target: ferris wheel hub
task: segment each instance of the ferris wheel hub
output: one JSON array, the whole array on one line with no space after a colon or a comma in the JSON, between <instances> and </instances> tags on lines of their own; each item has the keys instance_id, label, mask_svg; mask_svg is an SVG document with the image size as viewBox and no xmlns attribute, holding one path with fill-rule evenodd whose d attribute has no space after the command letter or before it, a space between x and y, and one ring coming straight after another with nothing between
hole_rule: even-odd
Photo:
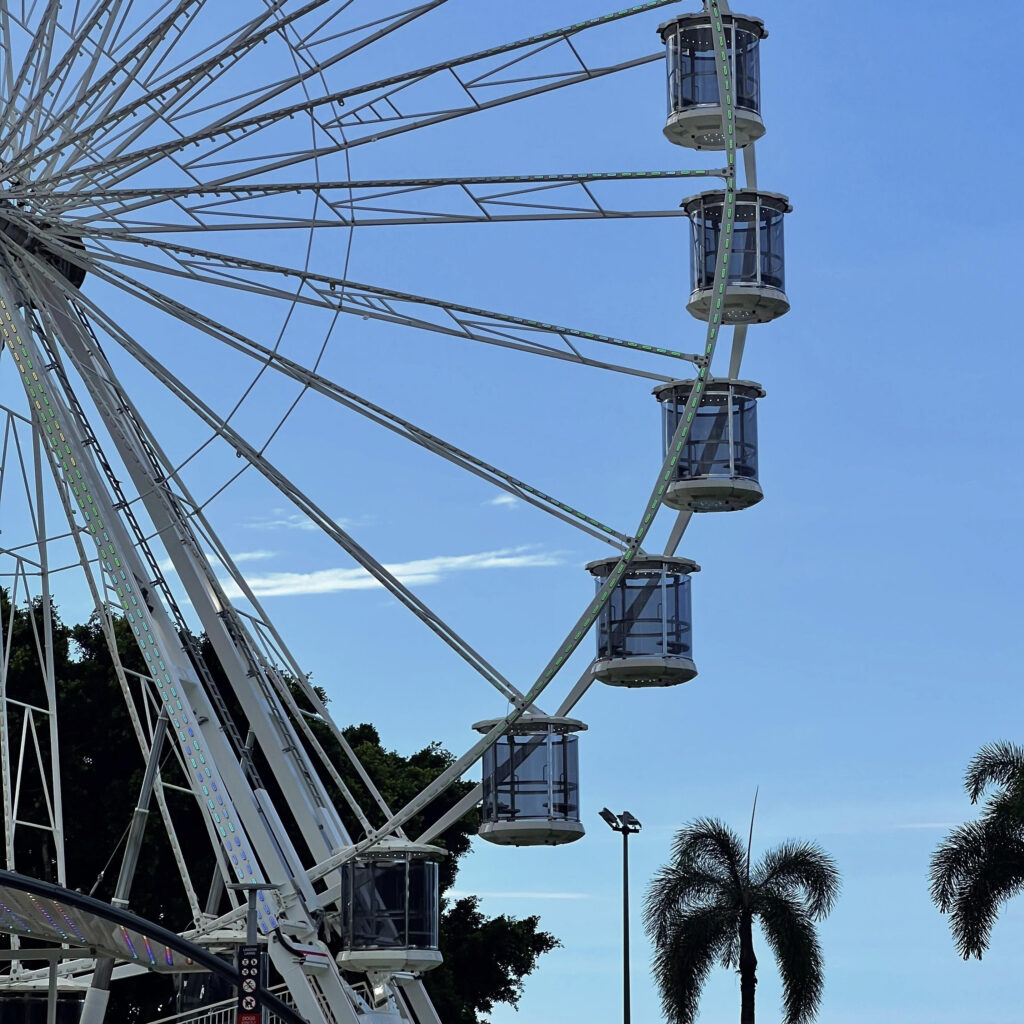
<instances>
[{"instance_id":1,"label":"ferris wheel hub","mask_svg":"<svg viewBox=\"0 0 1024 1024\"><path fill-rule=\"evenodd\" d=\"M55 270L76 288L80 288L86 276L86 271L66 257L61 255L45 242L25 228L21 223L7 215L7 211L17 211L17 215L24 219L26 211L18 210L14 203L6 199L0 199L0 232L14 248L41 260ZM55 240L63 245L85 251L82 242L72 237L54 235ZM34 222L41 233L48 233L52 226L45 222Z\"/></svg>"}]
</instances>

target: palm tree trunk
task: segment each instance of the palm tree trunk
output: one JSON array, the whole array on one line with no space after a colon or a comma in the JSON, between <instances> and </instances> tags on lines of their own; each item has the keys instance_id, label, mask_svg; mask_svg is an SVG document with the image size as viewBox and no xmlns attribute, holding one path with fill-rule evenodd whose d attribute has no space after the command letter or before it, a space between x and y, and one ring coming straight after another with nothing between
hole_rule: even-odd
<instances>
[{"instance_id":1,"label":"palm tree trunk","mask_svg":"<svg viewBox=\"0 0 1024 1024\"><path fill-rule=\"evenodd\" d=\"M740 952L739 963L741 990L741 1013L740 1024L755 1024L755 997L757 960L754 953L752 937L752 914L747 910L743 910L740 919Z\"/></svg>"}]
</instances>

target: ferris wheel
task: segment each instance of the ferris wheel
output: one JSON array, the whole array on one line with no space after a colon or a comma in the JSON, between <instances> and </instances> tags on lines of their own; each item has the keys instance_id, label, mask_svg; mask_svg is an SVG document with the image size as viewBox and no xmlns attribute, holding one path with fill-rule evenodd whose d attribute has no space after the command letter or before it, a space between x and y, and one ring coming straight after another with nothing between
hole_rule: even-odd
<instances>
[{"instance_id":1,"label":"ferris wheel","mask_svg":"<svg viewBox=\"0 0 1024 1024\"><path fill-rule=\"evenodd\" d=\"M758 63L764 24L716 0L681 14L678 0L655 0L506 43L373 78L373 53L416 53L415 38L449 1L267 0L244 9L207 0L0 0L0 376L0 570L12 618L0 623L0 722L7 870L18 870L16 833L30 826L51 836L60 884L66 873L51 599L76 579L98 615L146 764L146 800L156 802L194 915L187 937L218 952L245 946L253 924L298 1013L309 1022L438 1021L419 978L438 963L438 835L478 805L481 839L504 846L561 845L581 839L578 707L591 686L668 687L694 678L690 581L699 564L676 553L692 515L741 510L759 502L756 407L765 390L740 376L747 328L786 313L783 226L789 200L758 188L753 144L764 134ZM610 554L587 565L597 590L534 679L516 686L357 537L267 447L300 400L260 417L262 396L280 379L320 397L607 545ZM245 472L263 479L291 515L329 539L497 692L494 717L471 723L481 737L405 807L388 807L219 534L211 503ZM649 379L663 414L663 464L632 528L615 527L324 373L320 363L340 320L461 339L546 366L552 361ZM693 353L526 317L526 309L497 310L350 277L353 240L377 228L685 216L691 227ZM720 164L700 169L427 177L353 174L353 155L387 153L387 140L565 90L667 59L667 141ZM229 888L216 905L203 906L173 825L158 764L168 751L178 763L173 783L191 791ZM125 964L159 970L128 943L122 955L67 961L63 975L90 978L82 1021L97 1024ZM29 609L40 668L36 692L11 692L10 624L16 607ZM35 898L0 924L9 934L67 939L55 922L72 913ZM227 405L214 399L201 351L217 348L252 366ZM672 209L648 209L631 198L640 182L718 181ZM481 783L421 836L405 827L446 789L476 769ZM329 729L371 795L362 807L318 742L309 721ZM21 780L30 772L43 781L47 819L28 823L20 816ZM216 444L231 450L239 470L210 482L203 459ZM643 548L662 504L677 514L663 552ZM580 678L564 680L560 669L596 633L595 658ZM131 671L118 649L117 623L127 623L145 668ZM150 428L176 408L192 447ZM364 832L352 836L328 792L335 785ZM725 373L713 374L722 328L733 328ZM637 24L664 45L637 49ZM272 771L273 787L259 777L253 750ZM0 980L0 994L26 982L13 974ZM191 639L198 628L210 641L205 652Z\"/></svg>"}]
</instances>

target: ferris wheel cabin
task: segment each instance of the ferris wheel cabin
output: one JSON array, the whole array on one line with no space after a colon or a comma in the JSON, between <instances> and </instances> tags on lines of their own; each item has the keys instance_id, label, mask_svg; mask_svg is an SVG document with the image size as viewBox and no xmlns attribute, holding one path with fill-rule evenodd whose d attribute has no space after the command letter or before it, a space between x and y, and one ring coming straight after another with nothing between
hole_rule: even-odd
<instances>
[{"instance_id":1,"label":"ferris wheel cabin","mask_svg":"<svg viewBox=\"0 0 1024 1024\"><path fill-rule=\"evenodd\" d=\"M577 733L588 728L581 722L572 718L524 715L483 755L483 799L479 835L485 840L500 845L524 846L563 845L581 838L585 830L579 818L579 781ZM474 729L486 733L498 723L497 719L475 723Z\"/></svg>"},{"instance_id":2,"label":"ferris wheel cabin","mask_svg":"<svg viewBox=\"0 0 1024 1024\"><path fill-rule=\"evenodd\" d=\"M705 385L664 502L669 507L680 511L701 512L733 511L750 507L762 500L763 494L758 479L757 400L766 394L759 384L747 381L711 378ZM664 449L665 454L693 393L696 380L684 380L658 386L653 393L662 406Z\"/></svg>"},{"instance_id":3,"label":"ferris wheel cabin","mask_svg":"<svg viewBox=\"0 0 1024 1024\"><path fill-rule=\"evenodd\" d=\"M396 839L386 839L342 865L343 948L336 958L342 970L421 973L437 966L443 961L438 948L439 897L438 859L446 855L440 848Z\"/></svg>"},{"instance_id":4,"label":"ferris wheel cabin","mask_svg":"<svg viewBox=\"0 0 1024 1024\"><path fill-rule=\"evenodd\" d=\"M769 322L786 313L791 307L785 292L783 216L793 210L785 196L773 193L739 189L735 194L735 212L728 275L728 286L723 299L722 323L734 325ZM725 207L725 192L709 191L685 200L682 205L691 222L691 295L686 309L697 319L707 321L715 297L717 255Z\"/></svg>"},{"instance_id":5,"label":"ferris wheel cabin","mask_svg":"<svg viewBox=\"0 0 1024 1024\"><path fill-rule=\"evenodd\" d=\"M692 656L692 622L690 588L690 575L701 570L691 559L665 556L639 556L630 562L600 614L597 625L598 651L592 670L595 678L610 685L633 687L669 686L687 682L698 674ZM586 568L596 579L599 592L605 585L619 561L613 557L589 563Z\"/></svg>"},{"instance_id":6,"label":"ferris wheel cabin","mask_svg":"<svg viewBox=\"0 0 1024 1024\"><path fill-rule=\"evenodd\" d=\"M711 18L705 12L682 15L660 26L659 31L667 49L668 91L668 119L663 131L667 138L675 144L698 150L724 150L723 114L716 68L716 49ZM763 136L765 129L760 112L759 42L768 35L760 19L739 15L723 14L722 19L727 39L728 56L735 90L734 111L735 145L740 149Z\"/></svg>"}]
</instances>

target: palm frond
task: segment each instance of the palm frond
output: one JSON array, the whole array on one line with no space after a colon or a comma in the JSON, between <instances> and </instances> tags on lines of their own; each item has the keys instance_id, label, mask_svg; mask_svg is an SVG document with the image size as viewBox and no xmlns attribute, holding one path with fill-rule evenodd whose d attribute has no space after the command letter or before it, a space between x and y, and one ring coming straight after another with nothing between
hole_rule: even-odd
<instances>
[{"instance_id":1,"label":"palm frond","mask_svg":"<svg viewBox=\"0 0 1024 1024\"><path fill-rule=\"evenodd\" d=\"M745 853L743 844L735 832L718 819L704 818L689 823L677 832L673 845L673 860L677 863L690 863L696 868L712 872L718 869L726 869L738 888L742 888L745 881Z\"/></svg>"},{"instance_id":2,"label":"palm frond","mask_svg":"<svg viewBox=\"0 0 1024 1024\"><path fill-rule=\"evenodd\" d=\"M720 953L719 960L722 967L728 969L738 969L739 965L740 951L740 941L739 928L737 927L730 937L727 943Z\"/></svg>"},{"instance_id":3,"label":"palm frond","mask_svg":"<svg viewBox=\"0 0 1024 1024\"><path fill-rule=\"evenodd\" d=\"M978 821L964 824L953 829L932 855L929 873L931 899L942 913L950 912L959 894L974 878L986 874L986 866L994 851L1016 838L1019 843L1022 836L1013 829L1007 829L1000 819L984 818Z\"/></svg>"},{"instance_id":4,"label":"palm frond","mask_svg":"<svg viewBox=\"0 0 1024 1024\"><path fill-rule=\"evenodd\" d=\"M692 1024L696 1017L701 993L708 975L737 929L736 915L727 909L712 905L687 913L676 914L666 932L665 941L656 945L653 967L653 974L660 993L664 1015L671 1024Z\"/></svg>"},{"instance_id":5,"label":"palm frond","mask_svg":"<svg viewBox=\"0 0 1024 1024\"><path fill-rule=\"evenodd\" d=\"M696 866L688 860L681 863L672 863L661 868L653 877L645 895L643 915L645 932L656 943L660 942L676 915L700 909L704 906L726 902L735 897L735 887L726 870L721 868L712 871Z\"/></svg>"},{"instance_id":6,"label":"palm frond","mask_svg":"<svg viewBox=\"0 0 1024 1024\"><path fill-rule=\"evenodd\" d=\"M1024 829L1024 776L1020 781L1012 784L1006 789L999 789L986 800L982 815L984 819L992 820L1010 829Z\"/></svg>"},{"instance_id":7,"label":"palm frond","mask_svg":"<svg viewBox=\"0 0 1024 1024\"><path fill-rule=\"evenodd\" d=\"M758 864L752 880L752 886L785 897L799 896L812 919L820 919L827 915L834 906L840 890L840 877L835 861L816 844L790 840L769 851Z\"/></svg>"},{"instance_id":8,"label":"palm frond","mask_svg":"<svg viewBox=\"0 0 1024 1024\"><path fill-rule=\"evenodd\" d=\"M949 912L951 930L958 952L966 959L973 956L980 960L989 943L991 932L1003 902L1024 891L1024 842L1019 835L983 821L957 830L935 854L932 861L932 898L943 912Z\"/></svg>"},{"instance_id":9,"label":"palm frond","mask_svg":"<svg viewBox=\"0 0 1024 1024\"><path fill-rule=\"evenodd\" d=\"M972 803L976 803L990 785L1009 787L1015 785L1024 787L1024 749L1017 745L1004 741L989 744L981 748L968 765L965 775L964 784Z\"/></svg>"},{"instance_id":10,"label":"palm frond","mask_svg":"<svg viewBox=\"0 0 1024 1024\"><path fill-rule=\"evenodd\" d=\"M766 939L775 957L783 983L784 1024L806 1024L814 1019L820 1003L824 982L822 952L817 938L814 920L801 900L771 889L761 889L754 892L752 899L752 908L759 919Z\"/></svg>"}]
</instances>

